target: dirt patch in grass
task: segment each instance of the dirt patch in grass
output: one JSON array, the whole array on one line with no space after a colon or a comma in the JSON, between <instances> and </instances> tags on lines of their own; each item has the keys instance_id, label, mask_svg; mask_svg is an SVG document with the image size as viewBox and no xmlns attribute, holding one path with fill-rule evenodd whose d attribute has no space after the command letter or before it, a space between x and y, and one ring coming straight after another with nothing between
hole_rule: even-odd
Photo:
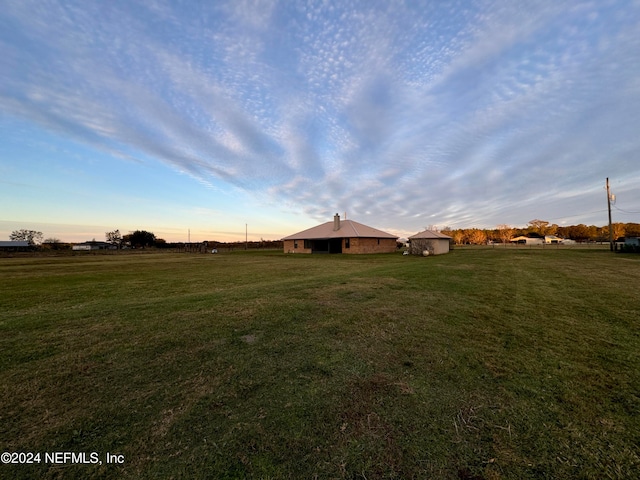
<instances>
[{"instance_id":1,"label":"dirt patch in grass","mask_svg":"<svg viewBox=\"0 0 640 480\"><path fill-rule=\"evenodd\" d=\"M255 344L258 339L258 335L256 334L248 334L240 337L242 341L248 344Z\"/></svg>"}]
</instances>

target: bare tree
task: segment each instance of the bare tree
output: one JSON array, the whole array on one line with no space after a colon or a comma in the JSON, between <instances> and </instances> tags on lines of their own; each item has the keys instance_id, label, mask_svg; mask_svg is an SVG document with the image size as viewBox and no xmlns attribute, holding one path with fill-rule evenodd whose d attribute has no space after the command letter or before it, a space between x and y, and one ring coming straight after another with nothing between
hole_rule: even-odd
<instances>
[{"instance_id":1,"label":"bare tree","mask_svg":"<svg viewBox=\"0 0 640 480\"><path fill-rule=\"evenodd\" d=\"M432 240L426 239L411 239L409 246L409 253L412 255L425 255L424 251L429 253L426 255L434 255L435 247Z\"/></svg>"},{"instance_id":2,"label":"bare tree","mask_svg":"<svg viewBox=\"0 0 640 480\"><path fill-rule=\"evenodd\" d=\"M107 242L114 244L118 246L118 248L121 248L123 242L123 238L119 230L120 229L113 230L115 231L105 233L105 237Z\"/></svg>"},{"instance_id":3,"label":"bare tree","mask_svg":"<svg viewBox=\"0 0 640 480\"><path fill-rule=\"evenodd\" d=\"M31 245L37 245L41 243L43 238L43 233L35 230L19 229L21 230L16 230L11 233L9 238L13 241L27 241Z\"/></svg>"}]
</instances>

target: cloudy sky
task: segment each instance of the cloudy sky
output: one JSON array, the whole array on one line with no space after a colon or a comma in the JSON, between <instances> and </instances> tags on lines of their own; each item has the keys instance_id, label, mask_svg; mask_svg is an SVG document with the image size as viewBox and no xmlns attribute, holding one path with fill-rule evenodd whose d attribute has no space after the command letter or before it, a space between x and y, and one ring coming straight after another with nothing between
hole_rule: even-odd
<instances>
[{"instance_id":1,"label":"cloudy sky","mask_svg":"<svg viewBox=\"0 0 640 480\"><path fill-rule=\"evenodd\" d=\"M145 229L171 241L229 240L275 239L332 219L334 212L403 237L432 225L455 228L521 226L536 218L559 224L607 224L605 177L609 177L616 198L613 221L640 222L640 5L639 1L511 0L256 1L0 0L0 239L7 239L12 230L29 227L65 241L104 240L104 231Z\"/></svg>"}]
</instances>

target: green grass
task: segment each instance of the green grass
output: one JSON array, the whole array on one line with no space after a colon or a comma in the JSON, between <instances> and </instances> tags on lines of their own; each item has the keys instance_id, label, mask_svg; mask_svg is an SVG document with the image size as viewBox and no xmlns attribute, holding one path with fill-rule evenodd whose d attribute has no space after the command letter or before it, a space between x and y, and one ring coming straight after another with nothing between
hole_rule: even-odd
<instances>
[{"instance_id":1,"label":"green grass","mask_svg":"<svg viewBox=\"0 0 640 480\"><path fill-rule=\"evenodd\" d=\"M276 253L100 255L2 258L0 262L0 452L90 452L123 454L124 465L0 465L0 478L427 478L450 479L633 478L640 469L640 258L594 249L460 249L440 257L291 255Z\"/></svg>"}]
</instances>

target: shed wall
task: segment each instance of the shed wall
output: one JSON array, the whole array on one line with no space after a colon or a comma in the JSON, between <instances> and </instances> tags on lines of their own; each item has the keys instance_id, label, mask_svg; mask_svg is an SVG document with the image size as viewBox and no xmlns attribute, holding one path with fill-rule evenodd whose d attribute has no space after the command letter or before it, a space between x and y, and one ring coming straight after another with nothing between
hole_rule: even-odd
<instances>
[{"instance_id":1,"label":"shed wall","mask_svg":"<svg viewBox=\"0 0 640 480\"><path fill-rule=\"evenodd\" d=\"M450 244L448 239L439 239L433 241L434 245L434 255L445 254L449 252L449 248Z\"/></svg>"},{"instance_id":2,"label":"shed wall","mask_svg":"<svg viewBox=\"0 0 640 480\"><path fill-rule=\"evenodd\" d=\"M439 255L448 253L450 249L449 239L435 238L410 238L410 252L415 255L421 255L423 251L427 250L432 255Z\"/></svg>"}]
</instances>

